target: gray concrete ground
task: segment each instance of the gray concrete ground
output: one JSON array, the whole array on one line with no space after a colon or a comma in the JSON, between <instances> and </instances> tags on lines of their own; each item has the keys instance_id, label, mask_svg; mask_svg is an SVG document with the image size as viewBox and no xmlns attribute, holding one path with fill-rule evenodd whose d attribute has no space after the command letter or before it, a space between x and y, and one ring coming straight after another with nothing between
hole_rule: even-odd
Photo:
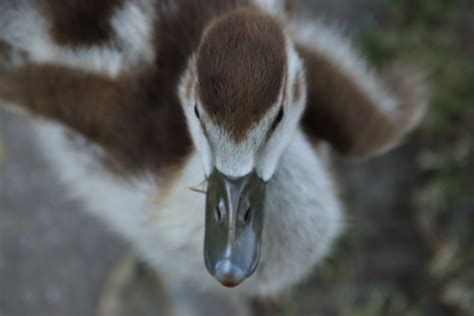
<instances>
[{"instance_id":1,"label":"gray concrete ground","mask_svg":"<svg viewBox=\"0 0 474 316\"><path fill-rule=\"evenodd\" d=\"M3 315L93 315L100 290L110 266L124 250L122 243L106 231L103 226L82 212L79 203L68 198L60 184L56 181L43 158L39 155L35 145L32 141L28 124L21 119L0 111L0 137L4 137L5 151L5 162L0 167L0 310Z\"/></svg>"},{"instance_id":2,"label":"gray concrete ground","mask_svg":"<svg viewBox=\"0 0 474 316\"><path fill-rule=\"evenodd\" d=\"M24 120L0 111L0 135L5 146L6 159L0 166L0 312L1 316L58 315L93 315L97 305L99 294L108 273L113 264L126 250L124 243L106 231L104 226L82 212L80 204L67 197L63 188L54 178L43 159L39 154L31 138L30 130ZM307 4L312 11L336 19L343 25L369 25L375 19L383 1L368 0L352 1L322 1L300 0Z\"/></svg>"}]
</instances>

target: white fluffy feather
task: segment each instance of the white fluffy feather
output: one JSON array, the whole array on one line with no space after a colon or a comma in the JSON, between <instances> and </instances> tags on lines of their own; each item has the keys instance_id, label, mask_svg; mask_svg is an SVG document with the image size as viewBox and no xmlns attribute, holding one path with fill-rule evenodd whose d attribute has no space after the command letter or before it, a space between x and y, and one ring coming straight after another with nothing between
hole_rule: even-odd
<instances>
[{"instance_id":1,"label":"white fluffy feather","mask_svg":"<svg viewBox=\"0 0 474 316\"><path fill-rule=\"evenodd\" d=\"M261 8L265 11L275 16L282 18L286 18L285 0L254 0L255 4Z\"/></svg>"},{"instance_id":2,"label":"white fluffy feather","mask_svg":"<svg viewBox=\"0 0 474 316\"><path fill-rule=\"evenodd\" d=\"M136 65L153 61L154 55L152 39L153 11L149 9L146 3L126 2L122 7L118 8L111 18L111 22L114 33L113 39L100 45L75 47L58 45L51 39L48 21L42 16L37 8L30 2L23 1L16 5L9 5L4 7L4 12L0 13L2 31L0 38L27 55L29 60L35 62L47 62L81 69L86 71L104 73L112 77L116 76L124 70Z\"/></svg>"}]
</instances>

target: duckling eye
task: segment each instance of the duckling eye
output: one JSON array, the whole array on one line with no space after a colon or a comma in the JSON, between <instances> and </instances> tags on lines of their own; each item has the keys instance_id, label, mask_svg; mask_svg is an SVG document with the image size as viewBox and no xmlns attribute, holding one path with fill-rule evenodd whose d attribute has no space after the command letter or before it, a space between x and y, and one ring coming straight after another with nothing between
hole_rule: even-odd
<instances>
[{"instance_id":1,"label":"duckling eye","mask_svg":"<svg viewBox=\"0 0 474 316\"><path fill-rule=\"evenodd\" d=\"M284 111L283 107L281 107L275 120L272 124L270 128L269 135L270 136L274 131L278 125L282 120L284 115Z\"/></svg>"},{"instance_id":2,"label":"duckling eye","mask_svg":"<svg viewBox=\"0 0 474 316\"><path fill-rule=\"evenodd\" d=\"M284 111L283 107L281 107L279 112L276 118L274 124L275 124L275 128L282 120L284 115Z\"/></svg>"},{"instance_id":3,"label":"duckling eye","mask_svg":"<svg viewBox=\"0 0 474 316\"><path fill-rule=\"evenodd\" d=\"M200 115L199 111L197 107L197 104L195 104L194 108L194 112L197 118L200 119Z\"/></svg>"}]
</instances>

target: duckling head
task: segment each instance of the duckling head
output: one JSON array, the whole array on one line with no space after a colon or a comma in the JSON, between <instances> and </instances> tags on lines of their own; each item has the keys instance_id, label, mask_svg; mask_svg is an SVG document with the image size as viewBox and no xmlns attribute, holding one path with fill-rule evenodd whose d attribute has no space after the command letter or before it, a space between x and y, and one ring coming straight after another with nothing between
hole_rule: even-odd
<instances>
[{"instance_id":1,"label":"duckling head","mask_svg":"<svg viewBox=\"0 0 474 316\"><path fill-rule=\"evenodd\" d=\"M224 286L235 287L255 272L260 258L261 238L264 226L265 194L267 185L278 167L279 161L294 136L305 108L306 92L303 64L284 28L275 18L255 10L240 9L213 20L204 31L199 47L183 76L180 88L180 97L190 133L202 161L204 172L208 181L205 228L204 257L207 270Z\"/></svg>"}]
</instances>

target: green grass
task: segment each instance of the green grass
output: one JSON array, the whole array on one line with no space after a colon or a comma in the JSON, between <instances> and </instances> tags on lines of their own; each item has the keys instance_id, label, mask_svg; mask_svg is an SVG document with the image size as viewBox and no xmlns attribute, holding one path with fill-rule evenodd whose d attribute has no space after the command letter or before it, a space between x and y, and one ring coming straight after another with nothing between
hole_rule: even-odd
<instances>
[{"instance_id":1,"label":"green grass","mask_svg":"<svg viewBox=\"0 0 474 316\"><path fill-rule=\"evenodd\" d=\"M470 314L474 313L474 165L474 29L468 30L463 29L463 23L470 22L463 19L462 13L468 6L467 2L439 0L429 1L395 1L383 25L381 30L369 30L361 35L361 48L378 67L382 67L399 58L417 61L420 67L427 71L431 90L430 105L427 118L418 136L419 156L429 157L430 163L423 170L427 176L418 196L419 225L424 234L437 241L431 248L433 252L428 268L432 280L439 288L441 303L453 305L460 313ZM384 313L384 315L399 315L396 313ZM362 315L377 315L376 312Z\"/></svg>"},{"instance_id":2,"label":"green grass","mask_svg":"<svg viewBox=\"0 0 474 316\"><path fill-rule=\"evenodd\" d=\"M4 146L3 141L0 135L0 168L3 165L6 159L5 147Z\"/></svg>"},{"instance_id":3,"label":"green grass","mask_svg":"<svg viewBox=\"0 0 474 316\"><path fill-rule=\"evenodd\" d=\"M359 231L351 230L342 240L335 254L327 264L317 269L313 278L296 290L292 296L297 305L307 306L305 313L294 308L295 303L289 304L286 315L308 315L312 303L322 315L359 316L375 316L474 315L474 29L466 29L466 23L471 23L463 13L470 6L469 1L427 0L394 0L389 5L378 27L361 31L359 42L360 49L377 68L381 69L398 60L413 62L427 73L431 93L427 116L411 141L417 180L417 190L409 198L409 212L400 208L400 214L410 214L404 217L398 216L396 212L392 220L397 220L397 232L394 236L387 233L378 237L380 241L389 243L396 239L407 248L402 257L393 260L411 260L418 264L394 276L391 271L377 271L383 268L364 263L366 270L374 269L385 278L370 281L360 280L362 273L353 266L365 254L360 248L373 241ZM401 237L408 232L415 238L410 245ZM324 302L318 302L318 297L324 297Z\"/></svg>"}]
</instances>

